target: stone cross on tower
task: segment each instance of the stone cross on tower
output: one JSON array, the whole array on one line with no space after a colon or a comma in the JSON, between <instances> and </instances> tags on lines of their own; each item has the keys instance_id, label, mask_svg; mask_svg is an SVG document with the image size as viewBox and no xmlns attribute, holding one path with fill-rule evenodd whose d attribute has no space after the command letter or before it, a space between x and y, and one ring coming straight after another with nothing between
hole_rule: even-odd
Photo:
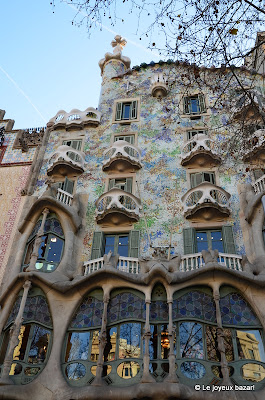
<instances>
[{"instance_id":1,"label":"stone cross on tower","mask_svg":"<svg viewBox=\"0 0 265 400\"><path fill-rule=\"evenodd\" d=\"M123 47L126 45L127 41L119 35L116 35L114 39L114 40L111 41L111 45L113 48L113 53L106 53L104 58L99 61L99 65L101 70L101 74L103 75L105 65L111 61L114 61L114 64L119 65L120 71L119 73L124 73L124 71L129 69L131 61L130 58L123 56L122 53ZM117 73L117 68L112 70L111 70L106 74L110 78L118 74Z\"/></svg>"},{"instance_id":2,"label":"stone cross on tower","mask_svg":"<svg viewBox=\"0 0 265 400\"><path fill-rule=\"evenodd\" d=\"M123 49L123 48L127 43L127 41L119 35L116 35L114 39L115 40L112 40L111 44L113 48L113 52L114 54L121 53Z\"/></svg>"}]
</instances>

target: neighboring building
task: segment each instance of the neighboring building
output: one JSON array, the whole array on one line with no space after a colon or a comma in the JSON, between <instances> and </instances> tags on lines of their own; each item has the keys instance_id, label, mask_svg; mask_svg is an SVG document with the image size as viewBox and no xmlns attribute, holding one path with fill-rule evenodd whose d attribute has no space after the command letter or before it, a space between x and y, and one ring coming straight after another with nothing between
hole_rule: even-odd
<instances>
[{"instance_id":1,"label":"neighboring building","mask_svg":"<svg viewBox=\"0 0 265 400\"><path fill-rule=\"evenodd\" d=\"M102 74L102 87L98 109L59 111L48 123L37 148L35 158L18 134L9 133L22 147L17 154L32 165L23 192L23 208L17 215L13 234L14 238L2 285L1 297L0 398L16 400L32 398L36 400L87 399L152 399L156 400L233 398L263 400L265 395L265 356L264 352L265 280L264 212L261 198L265 193L265 133L262 115L265 99L263 76L243 68L236 70L248 91L249 96L238 87L229 70L200 68L173 61L146 64L130 69L130 59L122 55L122 49L126 42L118 35L112 43L114 53L107 53L99 63ZM220 392L203 389L203 385L234 385L249 385L249 390ZM244 124L242 135L232 152L226 144ZM223 97L225 105L221 111L215 109L216 99ZM230 104L231 93L237 93L236 101ZM220 85L213 91L213 83L218 81Z\"/></svg>"}]
</instances>

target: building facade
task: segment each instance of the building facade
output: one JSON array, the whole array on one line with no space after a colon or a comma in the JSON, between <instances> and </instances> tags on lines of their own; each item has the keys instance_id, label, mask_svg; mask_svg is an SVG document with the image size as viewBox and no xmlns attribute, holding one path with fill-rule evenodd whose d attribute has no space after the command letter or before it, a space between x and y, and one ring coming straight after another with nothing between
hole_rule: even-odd
<instances>
[{"instance_id":1,"label":"building facade","mask_svg":"<svg viewBox=\"0 0 265 400\"><path fill-rule=\"evenodd\" d=\"M263 116L265 105L264 76L257 71L241 68L200 68L181 62L144 63L131 69L130 60L121 53L126 41L118 35L112 42L113 49L99 63L103 80L98 109L58 111L39 135L28 132L5 132L6 141L10 134L10 160L22 159L29 164L23 174L21 205L14 221L1 292L0 395L2 399L87 399L152 399L156 400L222 398L263 399L265 394L265 355L264 351L265 283L264 211L262 203L265 187L265 144ZM243 91L234 78L235 72L243 83ZM4 176L5 167L3 163L0 173ZM221 98L223 107L216 107ZM34 146L29 146L34 135ZM226 385L226 391L217 389Z\"/></svg>"}]
</instances>

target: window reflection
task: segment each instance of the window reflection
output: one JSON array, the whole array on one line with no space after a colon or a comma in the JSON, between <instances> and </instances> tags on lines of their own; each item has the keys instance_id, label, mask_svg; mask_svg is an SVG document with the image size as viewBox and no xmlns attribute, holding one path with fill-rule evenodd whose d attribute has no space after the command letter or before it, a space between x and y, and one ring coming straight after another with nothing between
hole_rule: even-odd
<instances>
[{"instance_id":1,"label":"window reflection","mask_svg":"<svg viewBox=\"0 0 265 400\"><path fill-rule=\"evenodd\" d=\"M32 337L30 349L28 355L28 362L31 363L41 363L45 361L48 345L50 337L50 331L42 327L38 326L34 326L33 335Z\"/></svg>"},{"instance_id":2,"label":"window reflection","mask_svg":"<svg viewBox=\"0 0 265 400\"><path fill-rule=\"evenodd\" d=\"M170 344L168 334L168 325L164 324L161 327L161 359L168 359L170 348Z\"/></svg>"},{"instance_id":3,"label":"window reflection","mask_svg":"<svg viewBox=\"0 0 265 400\"><path fill-rule=\"evenodd\" d=\"M117 368L117 373L120 377L124 379L128 379L132 378L136 376L140 370L140 365L136 362L130 361L132 362L124 362L120 364Z\"/></svg>"},{"instance_id":4,"label":"window reflection","mask_svg":"<svg viewBox=\"0 0 265 400\"><path fill-rule=\"evenodd\" d=\"M112 328L108 329L107 330L106 345L104 351L104 362L111 361L115 360L116 346L117 332L117 328L115 327Z\"/></svg>"},{"instance_id":5,"label":"window reflection","mask_svg":"<svg viewBox=\"0 0 265 400\"><path fill-rule=\"evenodd\" d=\"M80 359L84 360L88 359L88 355L90 338L90 332L72 332L68 334L68 339L66 353L65 360L66 362Z\"/></svg>"},{"instance_id":6,"label":"window reflection","mask_svg":"<svg viewBox=\"0 0 265 400\"><path fill-rule=\"evenodd\" d=\"M237 330L236 333L237 345L238 351L238 355L240 359L251 359L259 361L265 362L264 346L263 345L260 333L258 330L253 330L245 331Z\"/></svg>"},{"instance_id":7,"label":"window reflection","mask_svg":"<svg viewBox=\"0 0 265 400\"><path fill-rule=\"evenodd\" d=\"M139 323L128 323L120 325L119 349L119 358L139 358L140 356L141 348L140 350L141 332L141 324Z\"/></svg>"},{"instance_id":8,"label":"window reflection","mask_svg":"<svg viewBox=\"0 0 265 400\"><path fill-rule=\"evenodd\" d=\"M180 324L179 332L180 342L180 354L182 358L196 358L203 359L204 357L203 349L202 332L202 325L198 323L194 322L185 322Z\"/></svg>"},{"instance_id":9,"label":"window reflection","mask_svg":"<svg viewBox=\"0 0 265 400\"><path fill-rule=\"evenodd\" d=\"M220 362L221 361L221 357L220 353L218 349L217 330L218 329L214 326L207 326L206 329L206 337L207 353L208 359L212 361L216 361ZM229 329L223 329L224 334L223 339L224 339L225 351L226 358L229 362L234 360L234 354L233 347L231 330Z\"/></svg>"},{"instance_id":10,"label":"window reflection","mask_svg":"<svg viewBox=\"0 0 265 400\"><path fill-rule=\"evenodd\" d=\"M156 325L151 325L150 328L151 333L151 337L149 343L149 348L150 360L153 360L158 358L157 346L158 342L158 326Z\"/></svg>"},{"instance_id":11,"label":"window reflection","mask_svg":"<svg viewBox=\"0 0 265 400\"><path fill-rule=\"evenodd\" d=\"M96 361L98 360L99 352L99 331L93 331L92 336L91 354L91 361Z\"/></svg>"}]
</instances>

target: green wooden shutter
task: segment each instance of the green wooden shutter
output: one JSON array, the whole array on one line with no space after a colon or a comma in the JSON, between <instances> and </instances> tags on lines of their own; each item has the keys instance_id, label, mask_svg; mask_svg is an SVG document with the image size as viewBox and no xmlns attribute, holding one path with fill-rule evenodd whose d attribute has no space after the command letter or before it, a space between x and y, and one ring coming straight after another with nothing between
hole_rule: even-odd
<instances>
[{"instance_id":1,"label":"green wooden shutter","mask_svg":"<svg viewBox=\"0 0 265 400\"><path fill-rule=\"evenodd\" d=\"M125 191L129 193L132 193L132 185L133 181L132 178L126 178Z\"/></svg>"},{"instance_id":2,"label":"green wooden shutter","mask_svg":"<svg viewBox=\"0 0 265 400\"><path fill-rule=\"evenodd\" d=\"M137 101L132 101L130 109L130 119L136 119L137 117Z\"/></svg>"},{"instance_id":3,"label":"green wooden shutter","mask_svg":"<svg viewBox=\"0 0 265 400\"><path fill-rule=\"evenodd\" d=\"M190 102L189 97L185 97L183 98L184 106L184 112L185 114L189 114L190 112Z\"/></svg>"},{"instance_id":4,"label":"green wooden shutter","mask_svg":"<svg viewBox=\"0 0 265 400\"><path fill-rule=\"evenodd\" d=\"M222 233L223 245L225 253L232 254L236 254L234 239L233 234L233 230L232 226L228 225L226 225L222 227Z\"/></svg>"},{"instance_id":5,"label":"green wooden shutter","mask_svg":"<svg viewBox=\"0 0 265 400\"><path fill-rule=\"evenodd\" d=\"M115 179L110 179L109 181L108 190L112 189L115 185Z\"/></svg>"},{"instance_id":6,"label":"green wooden shutter","mask_svg":"<svg viewBox=\"0 0 265 400\"><path fill-rule=\"evenodd\" d=\"M71 147L75 148L73 149L79 150L81 149L81 145L82 141L80 140L73 140L71 144Z\"/></svg>"},{"instance_id":7,"label":"green wooden shutter","mask_svg":"<svg viewBox=\"0 0 265 400\"><path fill-rule=\"evenodd\" d=\"M139 258L139 253L140 235L140 231L132 230L129 235L129 257Z\"/></svg>"},{"instance_id":8,"label":"green wooden shutter","mask_svg":"<svg viewBox=\"0 0 265 400\"><path fill-rule=\"evenodd\" d=\"M199 94L198 97L199 103L200 113L205 113L206 111L205 96L203 94Z\"/></svg>"},{"instance_id":9,"label":"green wooden shutter","mask_svg":"<svg viewBox=\"0 0 265 400\"><path fill-rule=\"evenodd\" d=\"M74 184L74 182L70 180L66 177L63 185L63 190L68 193L71 194L73 194Z\"/></svg>"},{"instance_id":10,"label":"green wooden shutter","mask_svg":"<svg viewBox=\"0 0 265 400\"><path fill-rule=\"evenodd\" d=\"M183 231L184 250L184 254L193 254L197 252L196 237L196 230L193 228L184 228Z\"/></svg>"},{"instance_id":11,"label":"green wooden shutter","mask_svg":"<svg viewBox=\"0 0 265 400\"><path fill-rule=\"evenodd\" d=\"M93 239L93 241L91 253L91 260L93 260L102 257L103 253L103 244L104 234L101 232L94 232Z\"/></svg>"},{"instance_id":12,"label":"green wooden shutter","mask_svg":"<svg viewBox=\"0 0 265 400\"><path fill-rule=\"evenodd\" d=\"M203 176L201 172L197 173L194 173L190 175L191 183L191 188L193 188L199 185L199 184L203 182Z\"/></svg>"},{"instance_id":13,"label":"green wooden shutter","mask_svg":"<svg viewBox=\"0 0 265 400\"><path fill-rule=\"evenodd\" d=\"M120 102L116 103L116 109L115 120L121 120L122 114L122 104L123 103Z\"/></svg>"}]
</instances>

